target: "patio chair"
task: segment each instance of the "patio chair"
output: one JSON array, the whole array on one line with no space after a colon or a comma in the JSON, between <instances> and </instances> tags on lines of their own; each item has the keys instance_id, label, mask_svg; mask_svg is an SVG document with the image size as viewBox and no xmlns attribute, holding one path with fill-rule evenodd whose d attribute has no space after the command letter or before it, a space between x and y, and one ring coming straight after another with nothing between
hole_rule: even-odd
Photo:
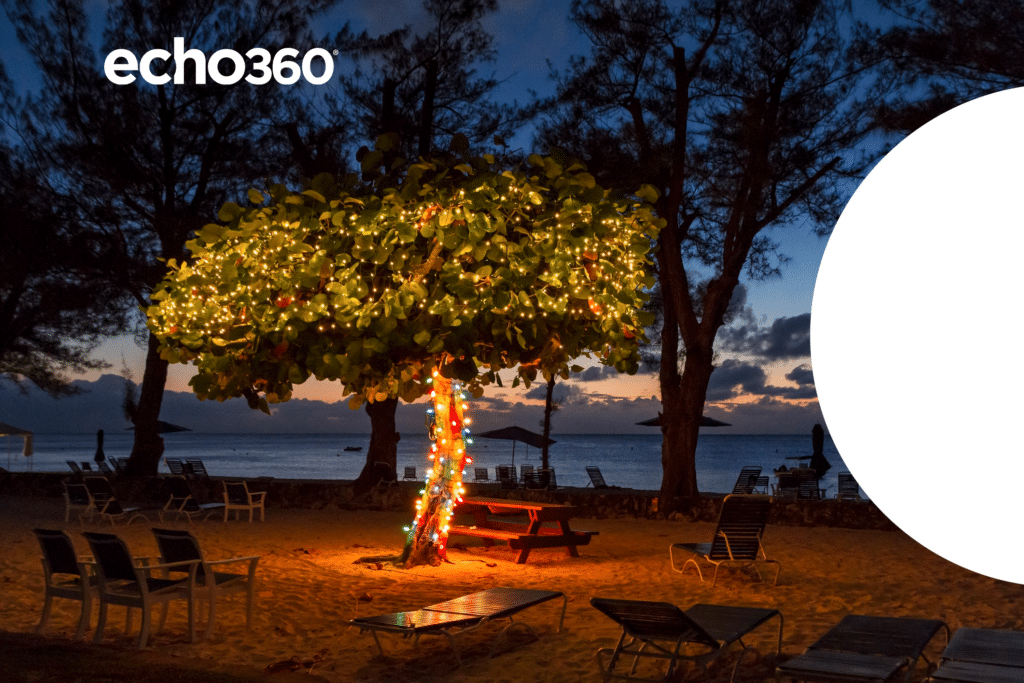
<instances>
[{"instance_id":1,"label":"patio chair","mask_svg":"<svg viewBox=\"0 0 1024 683\"><path fill-rule=\"evenodd\" d=\"M95 511L93 500L89 493L88 489L84 483L74 483L64 482L65 514L65 523L69 521L72 512L76 513L80 523L84 523L84 519L87 517L91 518Z\"/></svg>"},{"instance_id":2,"label":"patio chair","mask_svg":"<svg viewBox=\"0 0 1024 683\"><path fill-rule=\"evenodd\" d=\"M474 469L475 475L474 482L489 482L489 472L488 468L484 467L476 467Z\"/></svg>"},{"instance_id":3,"label":"patio chair","mask_svg":"<svg viewBox=\"0 0 1024 683\"><path fill-rule=\"evenodd\" d=\"M766 474L762 476L758 476L754 482L753 493L767 495L769 492L769 478Z\"/></svg>"},{"instance_id":4,"label":"patio chair","mask_svg":"<svg viewBox=\"0 0 1024 683\"><path fill-rule=\"evenodd\" d=\"M109 475L111 476L115 473L106 461L101 461L97 463L97 470L104 475Z\"/></svg>"},{"instance_id":5,"label":"patio chair","mask_svg":"<svg viewBox=\"0 0 1024 683\"><path fill-rule=\"evenodd\" d=\"M109 605L122 605L129 609L140 608L142 615L138 644L140 649L145 647L151 630L152 610L156 604L163 604L164 608L154 633L162 629L166 619L168 603L173 600L186 600L188 607L189 634L191 641L195 641L194 603L193 598L196 574L200 562L192 561L144 566L132 556L123 540L114 535L89 532L84 532L95 558L98 577L100 604L100 614L93 642L98 644L102 639ZM182 568L188 569L188 578L182 580L152 577L153 570L168 570Z\"/></svg>"},{"instance_id":6,"label":"patio chair","mask_svg":"<svg viewBox=\"0 0 1024 683\"><path fill-rule=\"evenodd\" d=\"M251 628L254 610L254 598L255 576L259 556L237 557L213 561L207 560L195 536L185 530L172 530L152 528L161 556L161 563L184 563L198 561L199 565L195 570L194 599L205 595L209 602L208 615L204 638L208 637L213 632L215 621L217 601L220 595L232 592L244 592L247 596L246 627ZM226 565L248 563L248 567L242 567L244 573L223 572L218 570ZM188 572L191 567L183 565L171 572Z\"/></svg>"},{"instance_id":7,"label":"patio chair","mask_svg":"<svg viewBox=\"0 0 1024 683\"><path fill-rule=\"evenodd\" d=\"M908 680L924 650L939 631L945 629L948 642L949 629L941 620L879 616L848 615L798 656L784 662L777 667L777 674L795 681L818 682L830 682L839 681L883 683Z\"/></svg>"},{"instance_id":8,"label":"patio chair","mask_svg":"<svg viewBox=\"0 0 1024 683\"><path fill-rule=\"evenodd\" d=\"M164 461L172 475L179 476L185 476L186 472L182 459L170 458L166 458L165 456Z\"/></svg>"},{"instance_id":9,"label":"patio chair","mask_svg":"<svg viewBox=\"0 0 1024 683\"><path fill-rule=\"evenodd\" d=\"M851 473L839 473L837 491L835 498L839 500L854 500L858 501L862 500L860 493L859 485Z\"/></svg>"},{"instance_id":10,"label":"patio chair","mask_svg":"<svg viewBox=\"0 0 1024 683\"><path fill-rule=\"evenodd\" d=\"M447 637L454 652L457 666L461 666L461 660L455 636L477 629L487 623L508 618L509 624L500 631L491 648L490 656L494 657L499 643L511 628L520 625L536 637L536 632L524 621L514 621L513 617L521 611L559 597L564 600L559 622L558 631L562 629L567 602L566 596L562 592L499 587L488 589L417 610L353 619L350 624L359 628L361 633L370 630L381 654L384 654L377 632L389 632L412 638L415 644L421 635L437 635Z\"/></svg>"},{"instance_id":11,"label":"patio chair","mask_svg":"<svg viewBox=\"0 0 1024 683\"><path fill-rule=\"evenodd\" d=\"M775 609L698 604L685 611L670 603L602 598L591 598L591 605L620 625L623 631L615 648L601 648L597 654L598 663L604 680L617 679L648 681L668 681L672 679L680 660L693 662L710 681L708 666L727 651L732 643L738 642L743 648L734 666L730 681L734 680L744 654L756 650L742 641L745 636L773 618L778 617L777 655L781 650L783 619L781 613ZM663 677L654 678L635 676L641 658L668 659L667 669ZM615 670L622 657L633 658L627 673ZM701 650L692 654L691 649Z\"/></svg>"},{"instance_id":12,"label":"patio chair","mask_svg":"<svg viewBox=\"0 0 1024 683\"><path fill-rule=\"evenodd\" d=\"M588 486L593 485L595 489L605 489L609 488L608 484L605 481L599 467L595 466L587 466L586 469L591 481L586 485Z\"/></svg>"},{"instance_id":13,"label":"patio chair","mask_svg":"<svg viewBox=\"0 0 1024 683\"><path fill-rule=\"evenodd\" d=\"M520 468L519 486L525 488L527 480L527 475L534 472L534 465L521 465Z\"/></svg>"},{"instance_id":14,"label":"patio chair","mask_svg":"<svg viewBox=\"0 0 1024 683\"><path fill-rule=\"evenodd\" d=\"M105 477L97 476L88 476L83 479L93 502L94 514L114 525L117 521L126 520L129 525L137 518L147 519L141 507L124 507L115 495L109 482Z\"/></svg>"},{"instance_id":15,"label":"patio chair","mask_svg":"<svg viewBox=\"0 0 1024 683\"><path fill-rule=\"evenodd\" d=\"M962 627L955 632L942 654L940 664L928 680L935 683L1018 683L1024 680L1024 632L1011 630L1000 630Z\"/></svg>"},{"instance_id":16,"label":"patio chair","mask_svg":"<svg viewBox=\"0 0 1024 683\"><path fill-rule=\"evenodd\" d=\"M715 567L712 583L714 587L720 567L735 568L753 567L758 576L764 580L756 566L758 562L777 565L777 569L773 585L777 584L782 565L776 560L768 559L764 550L762 540L770 509L770 500L769 496L732 494L724 497L717 525L711 543L675 543L670 546L670 563L673 570L683 573L688 565L693 564L703 584L704 577L697 559L702 559ZM677 549L692 554L681 566L677 568L674 553Z\"/></svg>"},{"instance_id":17,"label":"patio chair","mask_svg":"<svg viewBox=\"0 0 1024 683\"><path fill-rule=\"evenodd\" d=\"M239 512L245 510L249 511L249 523L253 521L253 512L258 509L260 513L260 520L264 522L264 508L266 492L250 492L245 481L231 482L222 482L224 491L224 522L228 521L230 511L235 510L235 519L239 520Z\"/></svg>"},{"instance_id":18,"label":"patio chair","mask_svg":"<svg viewBox=\"0 0 1024 683\"><path fill-rule=\"evenodd\" d=\"M78 557L71 540L65 532L58 530L35 529L34 531L42 550L42 562L45 580L45 591L44 604L40 621L33 632L39 634L47 624L51 610L53 598L57 597L79 601L82 605L78 626L74 636L75 641L81 639L89 625L92 600L99 594L98 579L90 570L89 564Z\"/></svg>"},{"instance_id":19,"label":"patio chair","mask_svg":"<svg viewBox=\"0 0 1024 683\"><path fill-rule=\"evenodd\" d=\"M797 498L805 500L821 500L821 491L817 478L805 477L798 479Z\"/></svg>"},{"instance_id":20,"label":"patio chair","mask_svg":"<svg viewBox=\"0 0 1024 683\"><path fill-rule=\"evenodd\" d=\"M762 468L759 466L744 466L739 474L732 490L732 494L753 494L757 480Z\"/></svg>"},{"instance_id":21,"label":"patio chair","mask_svg":"<svg viewBox=\"0 0 1024 683\"><path fill-rule=\"evenodd\" d=\"M200 478L209 478L209 475L201 459L190 458L185 460L185 471L193 476Z\"/></svg>"},{"instance_id":22,"label":"patio chair","mask_svg":"<svg viewBox=\"0 0 1024 683\"><path fill-rule=\"evenodd\" d=\"M184 515L190 524L194 517L202 516L204 522L211 515L225 507L224 503L198 503L187 480L182 476L172 476L161 479L170 496L167 502L159 513L160 522L164 521L164 513L172 513L176 516Z\"/></svg>"},{"instance_id":23,"label":"patio chair","mask_svg":"<svg viewBox=\"0 0 1024 683\"><path fill-rule=\"evenodd\" d=\"M517 488L517 479L516 479L514 467L509 465L498 465L496 468L496 476L500 484L502 489L513 489Z\"/></svg>"},{"instance_id":24,"label":"patio chair","mask_svg":"<svg viewBox=\"0 0 1024 683\"><path fill-rule=\"evenodd\" d=\"M418 480L417 474L415 466L405 466L404 471L403 480Z\"/></svg>"}]
</instances>

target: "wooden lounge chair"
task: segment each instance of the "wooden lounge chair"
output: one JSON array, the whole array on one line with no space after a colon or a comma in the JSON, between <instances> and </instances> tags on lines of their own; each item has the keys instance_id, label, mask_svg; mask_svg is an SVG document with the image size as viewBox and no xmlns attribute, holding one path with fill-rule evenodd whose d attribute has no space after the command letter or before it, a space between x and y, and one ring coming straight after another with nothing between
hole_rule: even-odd
<instances>
[{"instance_id":1,"label":"wooden lounge chair","mask_svg":"<svg viewBox=\"0 0 1024 683\"><path fill-rule=\"evenodd\" d=\"M488 468L484 467L475 467L474 470L475 477L474 478L474 482L489 482L489 472Z\"/></svg>"},{"instance_id":2,"label":"wooden lounge chair","mask_svg":"<svg viewBox=\"0 0 1024 683\"><path fill-rule=\"evenodd\" d=\"M164 604L164 609L154 633L162 629L167 613L167 605L170 601L179 599L187 601L190 640L195 641L194 603L193 598L196 573L199 562L195 561L144 566L133 557L122 539L110 534L84 532L95 558L99 580L100 614L93 642L98 644L102 640L108 608L111 604L141 609L142 617L138 645L140 649L145 647L151 630L152 608L157 604ZM181 580L152 577L153 570L182 569L188 570L188 579Z\"/></svg>"},{"instance_id":3,"label":"wooden lounge chair","mask_svg":"<svg viewBox=\"0 0 1024 683\"><path fill-rule=\"evenodd\" d=\"M752 494L753 492L762 468L759 466L744 466L739 474L732 490L732 494Z\"/></svg>"},{"instance_id":4,"label":"wooden lounge chair","mask_svg":"<svg viewBox=\"0 0 1024 683\"><path fill-rule=\"evenodd\" d=\"M924 650L939 631L945 629L948 641L948 627L940 620L877 616L848 615L814 643L802 654L784 662L777 667L777 674L793 681L822 682L848 681L853 682L889 683L908 680Z\"/></svg>"},{"instance_id":5,"label":"wooden lounge chair","mask_svg":"<svg viewBox=\"0 0 1024 683\"><path fill-rule=\"evenodd\" d=\"M1024 680L1024 632L1011 630L1001 630L974 628L959 628L953 635L941 656L941 663L928 680L937 683L1019 683Z\"/></svg>"},{"instance_id":6,"label":"wooden lounge chair","mask_svg":"<svg viewBox=\"0 0 1024 683\"><path fill-rule=\"evenodd\" d=\"M851 473L839 473L837 491L835 498L839 500L854 500L858 501L862 500L860 493L859 485Z\"/></svg>"},{"instance_id":7,"label":"wooden lounge chair","mask_svg":"<svg viewBox=\"0 0 1024 683\"><path fill-rule=\"evenodd\" d=\"M496 476L500 484L502 489L513 489L517 488L517 481L513 467L509 465L498 465L496 468Z\"/></svg>"},{"instance_id":8,"label":"wooden lounge chair","mask_svg":"<svg viewBox=\"0 0 1024 683\"><path fill-rule=\"evenodd\" d=\"M759 562L776 565L777 569L773 585L777 583L782 564L766 557L762 540L770 509L770 498L766 496L733 494L725 497L711 543L675 543L670 546L670 564L675 571L683 573L688 565L693 564L703 584L704 577L697 559L701 559L715 566L712 584L713 588L720 567L737 568L752 567L761 576L757 566ZM674 553L678 550L692 555L681 566L677 568Z\"/></svg>"},{"instance_id":9,"label":"wooden lounge chair","mask_svg":"<svg viewBox=\"0 0 1024 683\"><path fill-rule=\"evenodd\" d=\"M361 632L370 631L382 655L383 651L376 631L394 633L413 638L415 644L421 635L439 635L447 637L453 649L457 665L461 666L461 660L455 636L478 628L489 622L508 619L509 623L497 636L491 649L490 656L495 654L498 644L508 631L515 626L522 626L536 637L536 633L526 622L513 620L513 616L526 609L559 597L564 600L559 622L558 631L562 629L567 602L566 596L562 592L499 587L489 589L423 608L419 610L353 619L350 624L358 627Z\"/></svg>"},{"instance_id":10,"label":"wooden lounge chair","mask_svg":"<svg viewBox=\"0 0 1024 683\"><path fill-rule=\"evenodd\" d=\"M202 516L204 521L211 515L225 507L224 503L198 503L187 480L182 476L173 476L162 479L163 484L171 495L159 514L160 521L164 521L164 513L173 513L176 517L184 515L190 524L194 517Z\"/></svg>"},{"instance_id":11,"label":"wooden lounge chair","mask_svg":"<svg viewBox=\"0 0 1024 683\"><path fill-rule=\"evenodd\" d=\"M597 598L592 598L590 604L623 627L616 648L598 649L598 661L604 680L617 679L651 681L671 681L680 661L692 661L696 667L700 667L709 681L708 666L728 650L732 643L739 642L743 649L734 667L730 681L734 680L744 654L755 649L742 642L745 635L778 616L777 654L781 648L783 621L781 613L774 609L698 604L685 612L671 603ZM663 676L656 678L635 676L641 658L668 659L667 669ZM632 661L627 672L617 668L623 658Z\"/></svg>"},{"instance_id":12,"label":"wooden lounge chair","mask_svg":"<svg viewBox=\"0 0 1024 683\"><path fill-rule=\"evenodd\" d=\"M100 476L88 476L83 479L93 502L94 514L105 520L110 522L113 527L117 521L124 520L129 524L137 518L147 519L141 507L124 507L115 495L108 480Z\"/></svg>"},{"instance_id":13,"label":"wooden lounge chair","mask_svg":"<svg viewBox=\"0 0 1024 683\"><path fill-rule=\"evenodd\" d=\"M57 530L34 529L34 531L42 550L42 562L45 579L45 596L41 619L34 632L38 635L48 622L54 596L79 601L83 604L78 626L74 636L75 641L81 639L89 625L92 600L99 595L98 578L90 572L89 564L77 556L71 540L64 531Z\"/></svg>"},{"instance_id":14,"label":"wooden lounge chair","mask_svg":"<svg viewBox=\"0 0 1024 683\"><path fill-rule=\"evenodd\" d=\"M247 596L246 623L247 628L251 628L254 609L254 598L255 576L259 556L237 557L212 561L207 560L200 547L198 540L188 531L152 528L160 551L162 563L181 564L180 568L172 572L188 572L192 567L181 563L198 561L199 565L195 570L194 597L206 595L209 602L207 625L203 637L208 638L214 628L218 596L230 592L245 592ZM219 571L225 565L247 563L244 573L235 573Z\"/></svg>"},{"instance_id":15,"label":"wooden lounge chair","mask_svg":"<svg viewBox=\"0 0 1024 683\"><path fill-rule=\"evenodd\" d=\"M185 460L185 472L199 478L209 478L209 475L201 459L191 458Z\"/></svg>"},{"instance_id":16,"label":"wooden lounge chair","mask_svg":"<svg viewBox=\"0 0 1024 683\"><path fill-rule=\"evenodd\" d=\"M587 466L586 469L591 481L587 486L593 485L595 489L605 489L610 488L604 479L599 467L595 466Z\"/></svg>"},{"instance_id":17,"label":"wooden lounge chair","mask_svg":"<svg viewBox=\"0 0 1024 683\"><path fill-rule=\"evenodd\" d=\"M418 480L415 466L405 466L404 471L403 480Z\"/></svg>"},{"instance_id":18,"label":"wooden lounge chair","mask_svg":"<svg viewBox=\"0 0 1024 683\"><path fill-rule=\"evenodd\" d=\"M84 523L86 517L91 518L95 512L93 500L89 493L88 489L84 483L80 483L64 482L65 514L65 522L69 521L72 512L76 513L80 523Z\"/></svg>"},{"instance_id":19,"label":"wooden lounge chair","mask_svg":"<svg viewBox=\"0 0 1024 683\"><path fill-rule=\"evenodd\" d=\"M173 458L166 458L165 456L164 461L172 475L179 476L183 476L186 474L183 462L181 459Z\"/></svg>"},{"instance_id":20,"label":"wooden lounge chair","mask_svg":"<svg viewBox=\"0 0 1024 683\"><path fill-rule=\"evenodd\" d=\"M253 521L253 512L258 509L260 513L260 521L265 521L264 512L266 492L250 492L245 481L231 482L222 482L224 491L224 522L228 521L230 511L234 510L236 520L238 520L240 511L247 510L249 514L249 523Z\"/></svg>"}]
</instances>

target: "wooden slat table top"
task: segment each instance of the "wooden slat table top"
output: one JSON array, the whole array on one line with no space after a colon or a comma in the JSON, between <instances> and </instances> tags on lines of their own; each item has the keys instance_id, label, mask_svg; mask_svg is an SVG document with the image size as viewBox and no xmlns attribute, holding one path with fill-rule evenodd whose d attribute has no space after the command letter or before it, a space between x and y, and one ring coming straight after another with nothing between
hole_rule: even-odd
<instances>
[{"instance_id":1,"label":"wooden slat table top","mask_svg":"<svg viewBox=\"0 0 1024 683\"><path fill-rule=\"evenodd\" d=\"M498 498L475 497L463 499L456 509L471 506L481 506L498 509L533 511L550 510L566 511L572 513L577 509L575 506L563 504L548 503L520 500L513 500Z\"/></svg>"}]
</instances>

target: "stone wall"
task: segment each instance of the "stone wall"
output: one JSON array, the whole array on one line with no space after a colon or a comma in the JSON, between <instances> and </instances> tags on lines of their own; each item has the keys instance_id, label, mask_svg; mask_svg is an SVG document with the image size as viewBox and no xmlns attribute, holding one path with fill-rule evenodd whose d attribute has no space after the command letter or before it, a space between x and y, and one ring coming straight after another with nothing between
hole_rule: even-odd
<instances>
[{"instance_id":1,"label":"stone wall","mask_svg":"<svg viewBox=\"0 0 1024 683\"><path fill-rule=\"evenodd\" d=\"M422 486L422 482L400 482L378 487L358 499L354 498L351 482L324 480L291 480L260 478L247 480L250 490L267 492L266 507L332 510L357 509L412 511ZM595 519L612 518L654 518L657 514L657 492L622 489L562 488L550 491L502 490L498 484L480 484L466 483L468 495L568 504L579 507L578 517ZM769 524L792 526L822 526L864 529L892 530L896 528L873 503L829 500L817 501L801 501L790 499L774 499ZM0 496L59 497L63 495L62 481L71 480L71 476L55 473L16 473L0 472ZM159 477L115 478L111 481L118 497L133 504L161 507L167 498ZM223 499L222 478L191 480L194 495L201 502L218 502ZM706 495L701 500L693 519L714 523L719 512L722 496ZM676 513L671 519L690 519Z\"/></svg>"}]
</instances>

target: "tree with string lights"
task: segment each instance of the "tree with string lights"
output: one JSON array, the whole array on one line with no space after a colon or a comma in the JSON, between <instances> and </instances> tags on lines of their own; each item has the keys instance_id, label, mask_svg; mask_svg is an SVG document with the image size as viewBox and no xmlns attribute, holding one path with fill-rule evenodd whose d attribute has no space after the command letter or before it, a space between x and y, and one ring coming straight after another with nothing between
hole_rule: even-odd
<instances>
[{"instance_id":1,"label":"tree with string lights","mask_svg":"<svg viewBox=\"0 0 1024 683\"><path fill-rule=\"evenodd\" d=\"M581 164L564 167L550 158L531 157L529 169L500 170L492 156L425 161L409 165L401 181L388 186L384 179L370 193L352 176L338 180L321 175L302 193L275 186L267 195L252 189L248 208L228 203L219 211L221 223L204 226L188 246L192 259L184 263L169 261L169 275L153 293L155 304L148 310L150 330L161 339L161 355L171 362L191 362L198 370L190 384L200 399L248 398L250 406L269 412L269 404L289 400L293 386L310 378L339 381L350 408L398 398L409 403L433 391L436 379L459 383L458 394L482 395L484 385L500 381L499 370L516 368L515 384L558 375L567 378L575 358L591 355L622 372L634 373L639 366L638 343L647 322L640 309L653 282L648 256L660 223L649 208L655 192L646 186L632 196L616 197L599 187ZM429 535L412 535L406 563L438 562L443 556L445 523L461 484L461 466L455 479L445 474L444 487L426 487L421 512L431 511ZM447 423L434 430L461 439L464 425L460 416L454 433ZM461 413L461 399L450 410Z\"/></svg>"}]
</instances>

